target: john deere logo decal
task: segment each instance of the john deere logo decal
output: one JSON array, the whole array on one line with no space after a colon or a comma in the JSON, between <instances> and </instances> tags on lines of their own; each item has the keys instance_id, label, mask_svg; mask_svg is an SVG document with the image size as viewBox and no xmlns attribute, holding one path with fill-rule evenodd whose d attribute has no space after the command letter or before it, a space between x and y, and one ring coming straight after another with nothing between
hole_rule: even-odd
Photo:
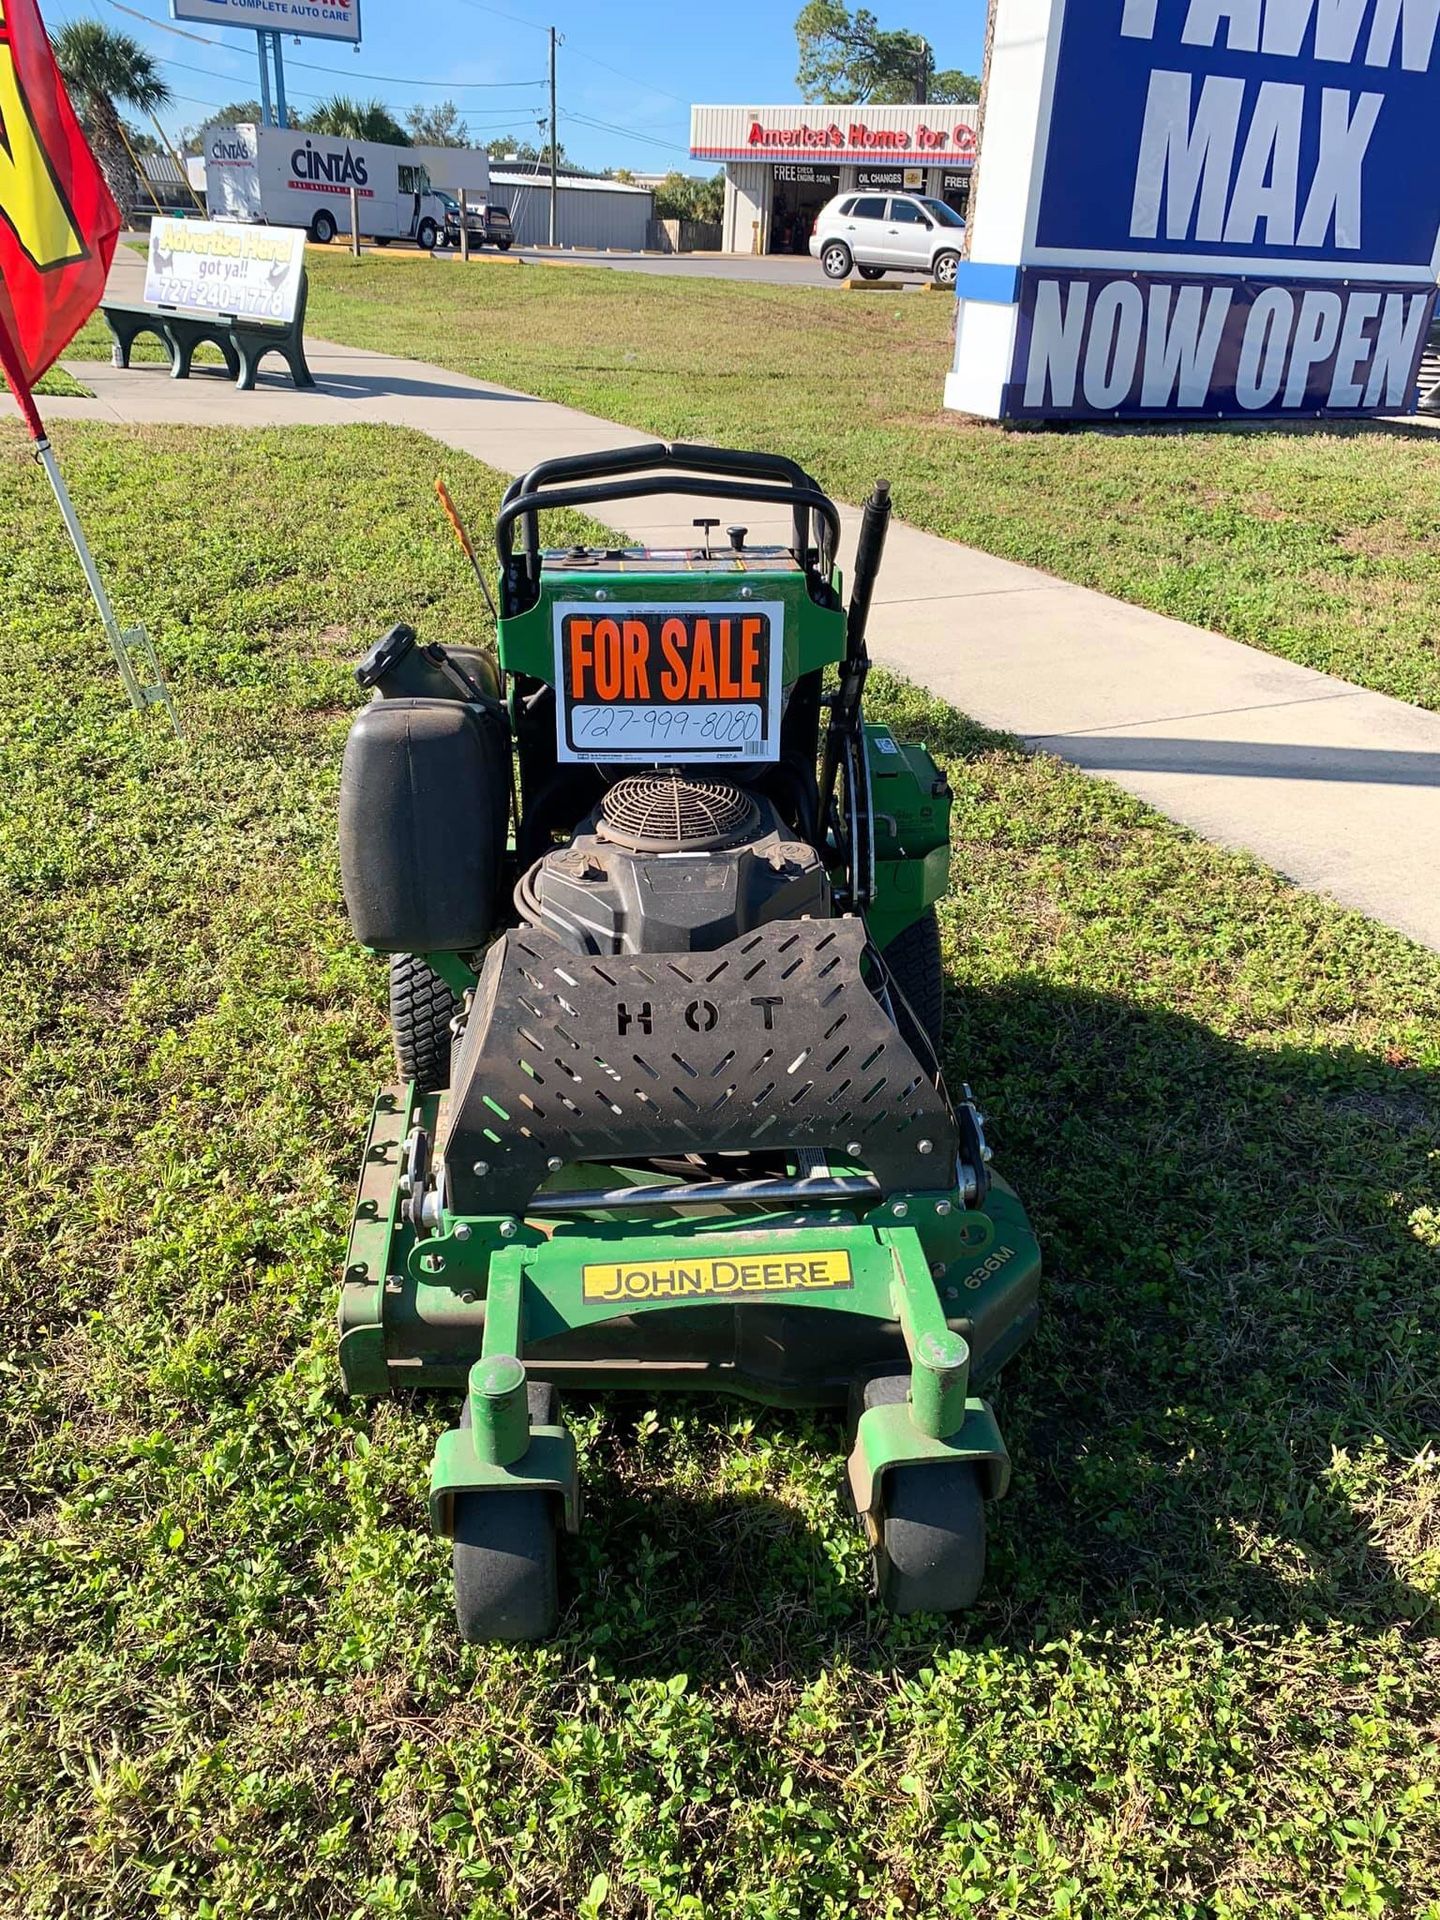
<instances>
[{"instance_id":1,"label":"john deere logo decal","mask_svg":"<svg viewBox=\"0 0 1440 1920\"><path fill-rule=\"evenodd\" d=\"M716 1258L688 1258L660 1261L632 1261L586 1265L582 1269L583 1298L590 1302L719 1297L850 1288L854 1284L849 1253L840 1250L814 1252L792 1257Z\"/></svg>"}]
</instances>

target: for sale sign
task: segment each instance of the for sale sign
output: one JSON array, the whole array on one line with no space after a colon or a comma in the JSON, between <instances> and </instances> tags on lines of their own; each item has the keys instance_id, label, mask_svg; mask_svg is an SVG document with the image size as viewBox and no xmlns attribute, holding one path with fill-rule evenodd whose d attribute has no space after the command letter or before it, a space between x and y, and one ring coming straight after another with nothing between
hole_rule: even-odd
<instances>
[{"instance_id":1,"label":"for sale sign","mask_svg":"<svg viewBox=\"0 0 1440 1920\"><path fill-rule=\"evenodd\" d=\"M554 608L557 702L557 757L563 762L639 761L672 764L773 760L778 759L784 610L782 602L719 601L694 604L560 602Z\"/></svg>"}]
</instances>

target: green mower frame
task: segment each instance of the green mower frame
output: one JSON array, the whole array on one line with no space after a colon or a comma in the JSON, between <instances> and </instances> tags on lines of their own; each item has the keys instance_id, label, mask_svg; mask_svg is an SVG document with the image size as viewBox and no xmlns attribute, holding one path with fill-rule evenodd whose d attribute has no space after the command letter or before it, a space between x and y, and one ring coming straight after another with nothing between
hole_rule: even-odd
<instances>
[{"instance_id":1,"label":"green mower frame","mask_svg":"<svg viewBox=\"0 0 1440 1920\"><path fill-rule=\"evenodd\" d=\"M947 1097L924 1008L908 1003L898 966L948 885L951 794L928 751L864 720L865 627L890 507L882 484L865 508L848 611L841 602L837 511L800 467L772 456L659 444L545 463L510 486L496 528L500 567L499 666L387 638L359 671L362 683L421 707L452 698L504 728L515 755L502 879L512 885L576 826L577 801L615 775L604 763L556 758L561 610L587 604L617 615L659 607L782 608L784 716L772 760L743 776L776 781L787 832L822 859L834 918L783 919L703 951L570 954L502 914L489 945L427 946L416 955L459 1009L450 1085L390 1085L375 1099L340 1297L340 1362L347 1390L362 1397L427 1389L461 1397L462 1423L439 1437L428 1491L432 1527L454 1544L460 1626L467 1638L536 1639L556 1623L555 1533L579 1529L582 1503L574 1445L557 1413L554 1388L719 1391L778 1406L849 1406L849 1492L873 1548L880 1595L900 1612L969 1605L984 1567L984 1500L1005 1493L1010 1464L984 1387L1027 1338L1036 1320L1040 1254L1021 1203L994 1171L971 1090ZM650 494L684 494L789 507L795 529L789 546L712 548L710 521L681 549L540 549L540 512ZM773 1089L791 1033L829 995L856 1046L900 1062L874 1112L806 1040L809 1079ZM692 1157L683 1169L656 1159L662 1053L682 1070L667 1111L694 1114L663 1152ZM775 1124L775 1149L760 1177L726 1178L736 1143ZM776 1028L751 1081L730 1061ZM793 979L808 1008L751 988ZM639 1047L623 1087L615 1023Z\"/></svg>"}]
</instances>

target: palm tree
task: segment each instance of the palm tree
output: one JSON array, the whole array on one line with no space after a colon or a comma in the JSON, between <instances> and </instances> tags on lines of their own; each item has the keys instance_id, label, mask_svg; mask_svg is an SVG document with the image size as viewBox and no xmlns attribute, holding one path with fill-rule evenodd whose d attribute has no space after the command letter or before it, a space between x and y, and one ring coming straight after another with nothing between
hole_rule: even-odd
<instances>
[{"instance_id":1,"label":"palm tree","mask_svg":"<svg viewBox=\"0 0 1440 1920\"><path fill-rule=\"evenodd\" d=\"M354 140L366 140L398 145L411 145L410 136L379 99L361 101L338 94L322 101L303 123L307 131Z\"/></svg>"},{"instance_id":2,"label":"palm tree","mask_svg":"<svg viewBox=\"0 0 1440 1920\"><path fill-rule=\"evenodd\" d=\"M120 108L152 113L169 103L171 96L153 56L132 36L83 17L67 23L51 36L55 57L112 194L127 222L138 198L137 176L121 131Z\"/></svg>"}]
</instances>

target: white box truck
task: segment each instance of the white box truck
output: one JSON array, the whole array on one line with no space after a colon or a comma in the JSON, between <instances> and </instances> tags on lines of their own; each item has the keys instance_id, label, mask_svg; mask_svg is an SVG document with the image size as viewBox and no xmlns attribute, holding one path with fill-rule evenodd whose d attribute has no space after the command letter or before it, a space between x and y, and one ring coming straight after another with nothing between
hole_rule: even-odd
<instances>
[{"instance_id":1,"label":"white box truck","mask_svg":"<svg viewBox=\"0 0 1440 1920\"><path fill-rule=\"evenodd\" d=\"M202 138L206 201L211 218L305 228L314 241L326 243L350 229L350 191L358 196L360 232L383 242L409 238L428 250L445 238L446 199L465 191L469 203L484 203L489 189L489 161L485 151L467 148L403 147L246 123L205 128Z\"/></svg>"}]
</instances>

